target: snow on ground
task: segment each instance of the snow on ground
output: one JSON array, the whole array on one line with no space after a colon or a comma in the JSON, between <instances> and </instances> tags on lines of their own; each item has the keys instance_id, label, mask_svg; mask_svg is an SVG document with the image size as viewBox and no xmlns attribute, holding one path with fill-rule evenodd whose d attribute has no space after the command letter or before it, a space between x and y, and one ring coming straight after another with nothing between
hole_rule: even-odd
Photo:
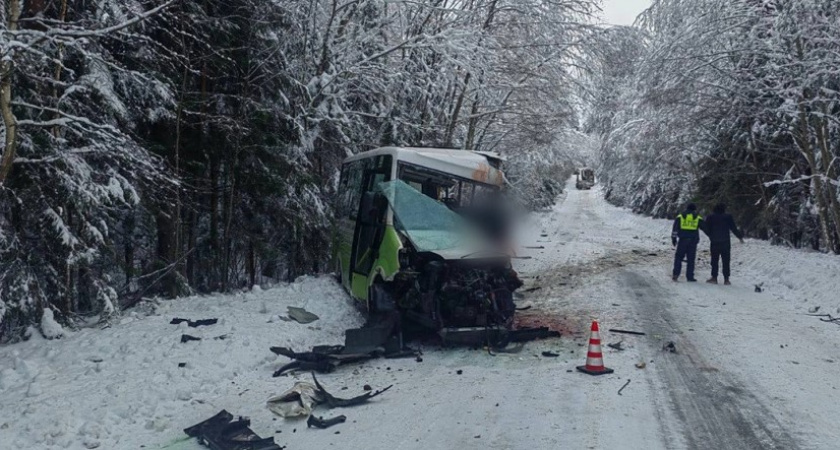
<instances>
[{"instance_id":1,"label":"snow on ground","mask_svg":"<svg viewBox=\"0 0 840 450\"><path fill-rule=\"evenodd\" d=\"M183 438L182 429L207 418L224 408L236 414L271 420L264 401L271 395L281 393L287 387L271 379L271 373L286 360L268 351L270 346L309 348L320 343L337 344L343 343L343 329L361 326L363 319L331 277L303 279L296 283L267 290L224 296L195 297L161 302L147 313L136 311L126 313L119 323L105 330L86 329L49 342L36 338L24 343L0 348L0 396L3 400L0 418L0 448L103 448L110 449L154 447ZM286 316L286 306L302 307L320 316L319 320L306 325L280 320L277 316ZM185 323L170 325L172 318L201 319L219 318L218 324L191 328ZM197 337L202 341L181 342L182 333ZM271 432L263 421L262 432Z\"/></svg>"},{"instance_id":2,"label":"snow on ground","mask_svg":"<svg viewBox=\"0 0 840 450\"><path fill-rule=\"evenodd\" d=\"M267 410L264 401L310 376L270 377L287 358L275 357L267 348L278 344L300 350L319 344L341 344L344 329L359 326L363 319L331 277L309 278L263 291L163 301L156 307L126 312L121 322L107 329L69 332L53 342L40 339L0 348L0 447L39 449L203 448L181 431L223 409L251 418L254 431L290 448L366 448L373 449L468 448L671 449L692 448L835 448L840 436L832 420L840 411L837 399L840 326L807 315L810 311L839 315L840 258L771 246L755 240L733 245L733 287L671 281L670 221L649 219L606 204L599 190L577 191L571 182L563 199L553 210L530 216L520 236L520 257L514 265L527 282L519 302L533 307L518 314L522 325L548 325L563 332L563 338L528 343L521 352L491 355L482 350L424 348L423 359L375 360L318 377L335 396L358 396L366 383L377 389L393 384L394 388L365 405L331 411L319 407L314 414L329 417L344 413L349 421L328 430L306 429L305 421L280 419ZM605 362L616 373L592 378L574 370L584 363L591 318L600 319L603 344L621 342L622 351L604 346ZM300 306L322 317L309 325L279 320L289 306ZM196 328L168 323L174 317L193 319L220 318L217 325ZM697 279L708 277L708 253L699 254ZM611 328L642 331L645 337L609 332ZM180 343L182 333L204 338L198 342ZM673 341L675 353L662 349ZM542 356L547 349L561 356ZM761 294L753 289L764 282Z\"/></svg>"}]
</instances>

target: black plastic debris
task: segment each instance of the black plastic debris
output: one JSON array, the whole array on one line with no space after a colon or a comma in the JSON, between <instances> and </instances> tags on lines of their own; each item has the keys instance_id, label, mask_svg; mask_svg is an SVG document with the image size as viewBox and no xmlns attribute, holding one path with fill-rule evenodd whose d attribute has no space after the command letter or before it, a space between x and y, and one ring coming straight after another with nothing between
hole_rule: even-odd
<instances>
[{"instance_id":1,"label":"black plastic debris","mask_svg":"<svg viewBox=\"0 0 840 450\"><path fill-rule=\"evenodd\" d=\"M547 357L559 357L560 355L556 353L548 351L543 351L542 354L542 356Z\"/></svg>"},{"instance_id":2,"label":"black plastic debris","mask_svg":"<svg viewBox=\"0 0 840 450\"><path fill-rule=\"evenodd\" d=\"M237 420L226 410L222 410L213 417L183 430L188 436L197 438L199 443L213 450L283 450L274 442L274 438L261 438L249 428L250 420L240 416Z\"/></svg>"},{"instance_id":3,"label":"black plastic debris","mask_svg":"<svg viewBox=\"0 0 840 450\"><path fill-rule=\"evenodd\" d=\"M311 414L307 420L307 428L313 427L323 429L325 429L337 424L343 423L346 421L346 417L344 415L340 415L336 417L328 419L324 419L321 417L316 417Z\"/></svg>"},{"instance_id":4,"label":"black plastic debris","mask_svg":"<svg viewBox=\"0 0 840 450\"><path fill-rule=\"evenodd\" d=\"M199 341L202 339L197 337L185 334L182 334L180 342L183 343L191 341Z\"/></svg>"},{"instance_id":5,"label":"black plastic debris","mask_svg":"<svg viewBox=\"0 0 840 450\"><path fill-rule=\"evenodd\" d=\"M646 333L642 332L625 330L619 329L609 329L610 332L626 334L639 335L644 336L642 335L646 335Z\"/></svg>"},{"instance_id":6,"label":"black plastic debris","mask_svg":"<svg viewBox=\"0 0 840 450\"><path fill-rule=\"evenodd\" d=\"M367 353L344 353L345 347L337 344L336 346L315 346L311 352L296 352L288 348L282 347L269 347L273 353L293 359L293 361L283 366L272 375L277 377L294 370L307 371L314 371L320 373L328 373L334 371L336 367L345 364L359 362L379 357L384 352L380 349L376 349Z\"/></svg>"},{"instance_id":7,"label":"black plastic debris","mask_svg":"<svg viewBox=\"0 0 840 450\"><path fill-rule=\"evenodd\" d=\"M188 319L178 318L173 318L170 324L179 324L186 321L189 327L195 327L212 325L217 323L218 319L215 318L211 319L205 319L194 321Z\"/></svg>"},{"instance_id":8,"label":"black plastic debris","mask_svg":"<svg viewBox=\"0 0 840 450\"><path fill-rule=\"evenodd\" d=\"M371 399L389 390L394 385L390 385L383 389L372 392L367 392L359 396L347 399L339 398L335 397L327 392L319 382L313 372L312 374L313 380L318 390L318 393L321 399L319 403L326 404L329 408L342 407L347 407L356 406L366 402Z\"/></svg>"}]
</instances>

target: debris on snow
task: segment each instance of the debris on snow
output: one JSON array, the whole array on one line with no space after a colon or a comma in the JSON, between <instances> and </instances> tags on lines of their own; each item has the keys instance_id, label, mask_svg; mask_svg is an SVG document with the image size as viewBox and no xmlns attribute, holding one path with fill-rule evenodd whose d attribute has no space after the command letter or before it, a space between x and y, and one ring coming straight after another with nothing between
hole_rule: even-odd
<instances>
[{"instance_id":1,"label":"debris on snow","mask_svg":"<svg viewBox=\"0 0 840 450\"><path fill-rule=\"evenodd\" d=\"M187 319L177 318L173 318L170 322L170 324L178 324L186 322L189 327L194 327L213 325L217 323L218 319L215 318L211 319L205 319L194 321Z\"/></svg>"},{"instance_id":2,"label":"debris on snow","mask_svg":"<svg viewBox=\"0 0 840 450\"><path fill-rule=\"evenodd\" d=\"M306 352L298 353L288 348L282 347L269 347L273 353L293 359L293 361L283 366L274 372L273 376L278 377L288 372L296 370L307 371L316 371L320 373L326 373L334 371L336 367L346 364L360 362L380 357L383 352L381 348L374 349L366 353L343 353L347 349L343 346L339 345L330 346L322 345L320 346L315 346L311 352Z\"/></svg>"},{"instance_id":3,"label":"debris on snow","mask_svg":"<svg viewBox=\"0 0 840 450\"><path fill-rule=\"evenodd\" d=\"M670 341L665 345L663 346L663 350L666 351L668 351L672 353L676 353L677 351L675 345L676 344L672 341Z\"/></svg>"},{"instance_id":4,"label":"debris on snow","mask_svg":"<svg viewBox=\"0 0 840 450\"><path fill-rule=\"evenodd\" d=\"M618 329L609 329L610 332L620 333L625 334L642 335L646 335L646 333L642 332L634 331L630 331Z\"/></svg>"},{"instance_id":5,"label":"debris on snow","mask_svg":"<svg viewBox=\"0 0 840 450\"><path fill-rule=\"evenodd\" d=\"M311 415L312 411L317 405L323 404L331 408L357 406L391 389L392 385L374 392L367 392L359 396L347 399L334 397L319 383L313 372L312 374L314 384L302 381L296 382L294 386L282 394L271 398L267 401L267 405L270 410L281 417L291 417Z\"/></svg>"},{"instance_id":6,"label":"debris on snow","mask_svg":"<svg viewBox=\"0 0 840 450\"><path fill-rule=\"evenodd\" d=\"M346 416L342 415L329 419L324 419L321 417L316 418L314 415L310 415L307 421L307 428L313 427L323 429L325 429L337 424L346 422Z\"/></svg>"},{"instance_id":7,"label":"debris on snow","mask_svg":"<svg viewBox=\"0 0 840 450\"><path fill-rule=\"evenodd\" d=\"M180 341L181 343L185 343L191 341L199 341L202 339L197 337L196 337L186 334L182 334L181 337Z\"/></svg>"},{"instance_id":8,"label":"debris on snow","mask_svg":"<svg viewBox=\"0 0 840 450\"><path fill-rule=\"evenodd\" d=\"M840 317L834 317L830 314L807 314L805 315L816 317L820 317L820 321L825 322L834 323L840 325Z\"/></svg>"},{"instance_id":9,"label":"debris on snow","mask_svg":"<svg viewBox=\"0 0 840 450\"><path fill-rule=\"evenodd\" d=\"M288 312L288 316L292 319L301 324L307 324L316 321L320 317L300 307L288 306L287 308Z\"/></svg>"},{"instance_id":10,"label":"debris on snow","mask_svg":"<svg viewBox=\"0 0 840 450\"><path fill-rule=\"evenodd\" d=\"M214 450L283 450L274 442L274 438L261 438L249 428L251 420L241 417L234 421L232 415L227 410L222 410L211 418L183 430L188 436L197 438L198 442Z\"/></svg>"},{"instance_id":11,"label":"debris on snow","mask_svg":"<svg viewBox=\"0 0 840 450\"><path fill-rule=\"evenodd\" d=\"M304 381L300 381L295 383L293 387L281 394L270 398L267 402L267 407L274 413L284 418L310 415L314 406L318 403L317 394L317 388L314 384Z\"/></svg>"},{"instance_id":12,"label":"debris on snow","mask_svg":"<svg viewBox=\"0 0 840 450\"><path fill-rule=\"evenodd\" d=\"M631 381L629 378L626 383L619 389L618 394L618 395L622 395L621 392L628 386Z\"/></svg>"}]
</instances>

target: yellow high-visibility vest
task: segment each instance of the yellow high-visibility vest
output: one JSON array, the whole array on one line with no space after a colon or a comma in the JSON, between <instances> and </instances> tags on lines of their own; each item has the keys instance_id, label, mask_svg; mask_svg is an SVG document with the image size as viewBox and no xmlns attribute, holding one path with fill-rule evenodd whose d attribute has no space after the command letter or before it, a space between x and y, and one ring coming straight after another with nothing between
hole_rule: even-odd
<instances>
[{"instance_id":1,"label":"yellow high-visibility vest","mask_svg":"<svg viewBox=\"0 0 840 450\"><path fill-rule=\"evenodd\" d=\"M699 227L699 223L702 218L700 215L687 214L685 217L681 214L677 216L680 220L680 229L688 231L696 231Z\"/></svg>"}]
</instances>

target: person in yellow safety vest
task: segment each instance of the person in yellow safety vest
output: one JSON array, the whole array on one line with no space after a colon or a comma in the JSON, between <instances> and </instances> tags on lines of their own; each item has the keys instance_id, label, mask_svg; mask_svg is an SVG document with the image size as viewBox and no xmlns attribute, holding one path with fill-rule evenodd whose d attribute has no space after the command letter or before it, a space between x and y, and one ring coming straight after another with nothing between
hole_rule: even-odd
<instances>
[{"instance_id":1,"label":"person in yellow safety vest","mask_svg":"<svg viewBox=\"0 0 840 450\"><path fill-rule=\"evenodd\" d=\"M672 243L676 248L673 271L672 276L672 280L676 282L679 278L682 268L682 263L683 259L687 259L686 270L686 279L690 282L696 282L694 275L697 248L699 241L699 230L704 227L703 219L697 212L696 204L688 204L685 212L678 215L673 224L672 239Z\"/></svg>"}]
</instances>

